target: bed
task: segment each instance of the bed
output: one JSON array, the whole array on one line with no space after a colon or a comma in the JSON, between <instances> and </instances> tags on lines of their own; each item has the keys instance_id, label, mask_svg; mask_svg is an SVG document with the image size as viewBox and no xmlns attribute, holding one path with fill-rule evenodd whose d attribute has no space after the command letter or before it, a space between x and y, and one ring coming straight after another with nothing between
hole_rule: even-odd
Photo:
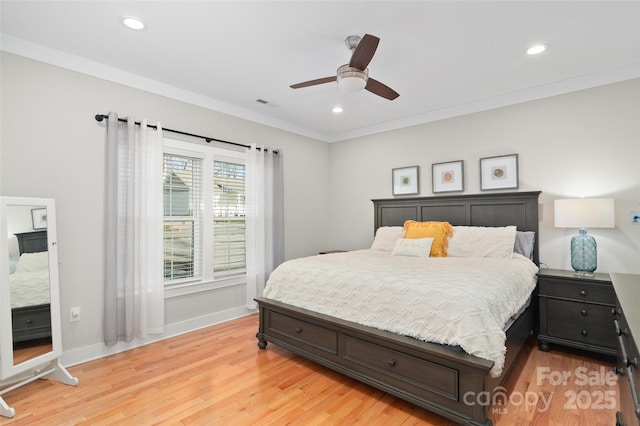
<instances>
[{"instance_id":1,"label":"bed","mask_svg":"<svg viewBox=\"0 0 640 426\"><path fill-rule=\"evenodd\" d=\"M50 291L49 280L47 230L16 234L19 252L19 258L15 266L11 268L9 279L11 291L12 325L13 339L14 343L27 344L31 341L51 337Z\"/></svg>"},{"instance_id":2,"label":"bed","mask_svg":"<svg viewBox=\"0 0 640 426\"><path fill-rule=\"evenodd\" d=\"M257 298L259 313L258 347L265 350L268 341L277 344L320 364L462 424L489 425L488 405L479 398L499 386L507 376L526 341L533 332L536 323L537 307L536 289L534 288L524 309L506 330L506 350L499 376L495 377L495 361L467 353L458 347L427 341L319 312L266 297ZM374 200L374 228L401 226L406 220L425 221L445 221L455 226L486 227L499 227L514 226L521 232L538 232L538 192L503 193L386 199ZM534 238L531 259L535 265L539 263L538 238ZM333 254L321 256L340 256Z\"/></svg>"}]
</instances>

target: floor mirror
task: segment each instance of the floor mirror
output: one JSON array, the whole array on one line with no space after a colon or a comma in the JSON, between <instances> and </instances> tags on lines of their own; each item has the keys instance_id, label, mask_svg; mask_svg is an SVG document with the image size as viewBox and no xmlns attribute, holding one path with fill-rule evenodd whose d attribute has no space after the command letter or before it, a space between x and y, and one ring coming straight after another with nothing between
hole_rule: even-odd
<instances>
[{"instance_id":1,"label":"floor mirror","mask_svg":"<svg viewBox=\"0 0 640 426\"><path fill-rule=\"evenodd\" d=\"M55 203L54 199L13 197L0 197L0 313L0 415L12 418L16 412L1 396L36 379L56 379L68 385L77 385L78 379L71 376L65 368L60 365L59 359L62 354L58 268L58 252Z\"/></svg>"}]
</instances>

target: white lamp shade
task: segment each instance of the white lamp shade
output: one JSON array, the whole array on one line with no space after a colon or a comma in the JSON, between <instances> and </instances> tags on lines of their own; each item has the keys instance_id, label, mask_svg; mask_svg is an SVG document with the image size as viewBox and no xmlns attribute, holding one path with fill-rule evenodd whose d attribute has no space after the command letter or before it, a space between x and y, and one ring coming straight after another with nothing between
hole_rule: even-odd
<instances>
[{"instance_id":1,"label":"white lamp shade","mask_svg":"<svg viewBox=\"0 0 640 426\"><path fill-rule=\"evenodd\" d=\"M609 198L582 198L578 199L559 199L554 201L554 226L560 228L611 228L615 227L615 219L614 200Z\"/></svg>"}]
</instances>

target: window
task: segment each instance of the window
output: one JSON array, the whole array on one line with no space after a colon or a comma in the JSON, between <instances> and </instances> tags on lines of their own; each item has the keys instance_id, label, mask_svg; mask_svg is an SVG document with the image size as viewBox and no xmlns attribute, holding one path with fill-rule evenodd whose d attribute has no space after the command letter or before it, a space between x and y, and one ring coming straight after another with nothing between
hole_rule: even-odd
<instances>
[{"instance_id":1,"label":"window","mask_svg":"<svg viewBox=\"0 0 640 426\"><path fill-rule=\"evenodd\" d=\"M246 270L245 205L245 176L244 153L224 150L176 141L165 140L163 180L164 196L164 272L165 286L185 285L217 281L245 275Z\"/></svg>"},{"instance_id":2,"label":"window","mask_svg":"<svg viewBox=\"0 0 640 426\"><path fill-rule=\"evenodd\" d=\"M165 282L183 278L193 278L200 277L199 237L201 233L200 228L199 206L201 201L201 159L165 153L164 158L163 172L164 224L164 274Z\"/></svg>"},{"instance_id":3,"label":"window","mask_svg":"<svg viewBox=\"0 0 640 426\"><path fill-rule=\"evenodd\" d=\"M245 165L234 163L218 161L214 161L213 197L214 271L214 277L223 276L245 270L246 262L245 219Z\"/></svg>"}]
</instances>

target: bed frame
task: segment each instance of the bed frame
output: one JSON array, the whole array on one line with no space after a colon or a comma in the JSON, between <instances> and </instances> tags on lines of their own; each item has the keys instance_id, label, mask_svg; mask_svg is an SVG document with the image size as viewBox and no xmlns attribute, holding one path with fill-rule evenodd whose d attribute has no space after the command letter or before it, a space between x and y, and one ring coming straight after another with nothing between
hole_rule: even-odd
<instances>
[{"instance_id":1,"label":"bed frame","mask_svg":"<svg viewBox=\"0 0 640 426\"><path fill-rule=\"evenodd\" d=\"M12 328L13 342L18 343L27 344L38 339L51 338L51 317L50 304L35 305L27 306L12 309ZM48 251L47 234L47 230L15 234L18 241L20 255L27 253L34 253Z\"/></svg>"},{"instance_id":2,"label":"bed frame","mask_svg":"<svg viewBox=\"0 0 640 426\"><path fill-rule=\"evenodd\" d=\"M537 297L533 296L530 306L507 331L507 354L502 375L498 378L490 378L489 373L493 362L445 347L339 319L264 298L256 298L259 308L259 330L257 334L259 349L265 349L268 341L277 344L320 364L462 424L479 425L492 425L488 415L488 406L481 397L501 384L508 375L516 357L533 331L537 322ZM518 230L536 232L534 260L538 265L538 198L540 191L509 193L489 193L465 195L384 199L373 200L375 211L374 217L375 227L401 225L408 219L420 221L447 221L454 225L481 226L499 226L516 225Z\"/></svg>"}]
</instances>

